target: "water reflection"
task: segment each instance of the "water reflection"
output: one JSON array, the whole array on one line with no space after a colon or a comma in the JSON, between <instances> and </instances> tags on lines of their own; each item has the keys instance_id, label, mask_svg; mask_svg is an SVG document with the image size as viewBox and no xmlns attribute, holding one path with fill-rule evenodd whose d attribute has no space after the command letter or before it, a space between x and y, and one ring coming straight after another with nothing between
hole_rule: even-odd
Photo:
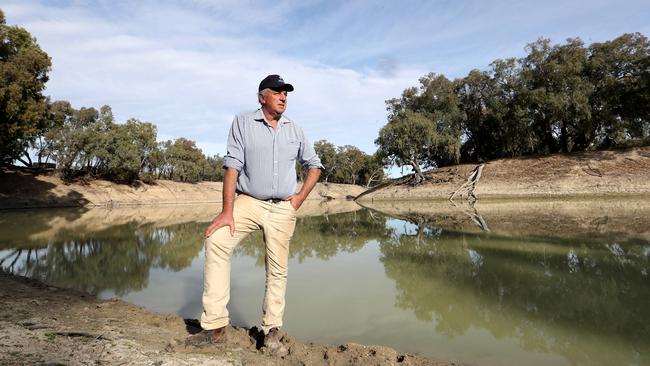
<instances>
[{"instance_id":1,"label":"water reflection","mask_svg":"<svg viewBox=\"0 0 650 366\"><path fill-rule=\"evenodd\" d=\"M308 258L314 257L325 260L343 253L352 253L358 251L370 240L376 240L392 232L386 225L386 215L376 214L368 210L362 210L348 213L298 218L295 232L290 245L290 258L294 258L301 262ZM256 264L263 267L265 251L262 242L262 234L258 232L246 238L235 250L235 254L245 255L257 258Z\"/></svg>"},{"instance_id":2,"label":"water reflection","mask_svg":"<svg viewBox=\"0 0 650 366\"><path fill-rule=\"evenodd\" d=\"M6 271L42 280L55 285L81 290L91 294L96 295L105 290L111 290L118 295L124 295L132 291L141 290L147 286L150 270L156 268L177 271L186 267L198 254L202 247L202 236L197 223L188 223L159 228L152 225L141 226L136 223L128 223L83 235L62 231L49 240L27 240L20 245L10 250L3 250L0 259L0 267Z\"/></svg>"},{"instance_id":3,"label":"water reflection","mask_svg":"<svg viewBox=\"0 0 650 366\"><path fill-rule=\"evenodd\" d=\"M316 278L292 274L290 284L317 303L332 296L321 289L346 287L345 280L334 283L329 272L351 273L374 262L386 274L367 279L383 290L373 294L366 286L348 289L339 305L319 313L326 323L350 322L339 309L351 314L376 313L387 319L397 318L400 310L411 315L413 319L399 315L401 332L383 330L378 322L367 333L380 334L385 338L361 338L354 341L388 344L437 358L458 339L464 348L451 358L480 365L494 364L627 365L650 364L650 290L648 275L650 267L650 203L618 204L573 202L567 204L536 202L524 204L494 203L473 207L456 207L446 204L410 203L406 206L388 205L344 213L299 218L290 253L293 271L309 266L323 272ZM194 260L202 260L202 232L214 209L207 209L200 219L192 221L192 214L166 214L153 221L147 211L111 220L72 215L64 219L51 213L35 227L10 225L29 220L26 212L0 214L0 268L96 295L109 290L120 296L145 290L153 273L173 273L191 268L199 272L202 266L190 266ZM245 258L258 269L264 266L264 252L260 234L251 236L237 248L234 260ZM490 349L513 342L521 357L513 361L513 354L491 355L492 361L481 360L481 345L490 345ZM313 319L313 304L305 300L303 305L294 303L289 317L302 312ZM540 354L554 356L553 360L533 361ZM421 335L403 345L404 338L416 333ZM66 220L61 229L53 229L56 220ZM350 324L341 324L332 329L348 329ZM348 257L357 258L365 263L342 260ZM335 267L317 266L322 262L332 263ZM333 342L350 341L332 336ZM258 289L242 292L263 293ZM256 286L264 285L261 277Z\"/></svg>"},{"instance_id":4,"label":"water reflection","mask_svg":"<svg viewBox=\"0 0 650 366\"><path fill-rule=\"evenodd\" d=\"M571 364L632 364L641 351L644 355L644 362L650 361L648 350L650 335L650 302L647 272L648 267L647 244L617 245L616 255L609 250L615 244L582 242L561 244L477 234L450 233L428 228L422 236L404 235L383 240L381 244L382 260L388 277L394 280L398 288L397 305L402 308L412 310L418 319L435 322L438 331L451 337L463 334L472 328L486 329L496 338L516 338L523 348L531 351L560 353L572 360ZM574 350L587 348L580 334L601 336L608 339L622 339L629 346L625 355L616 355L616 363L604 363L599 353L577 355ZM571 329L571 332L562 332L555 329Z\"/></svg>"},{"instance_id":5,"label":"water reflection","mask_svg":"<svg viewBox=\"0 0 650 366\"><path fill-rule=\"evenodd\" d=\"M398 214L418 227L414 234L405 233L381 239L381 253L387 276L395 281L399 290L396 304L402 308L412 310L418 319L435 322L437 331L452 337L466 333L472 328L486 329L497 338L516 338L520 346L531 351L561 354L572 364L581 365L606 364L650 364L650 288L648 280L650 244L645 238L650 227L647 216L619 217L615 211L599 218L589 219L587 225L575 225L571 231L557 231L557 226L532 225L524 220L514 235L506 230L491 234L453 230L449 217L434 211L415 213L409 209ZM593 336L625 344L620 347L609 347L606 353L593 347ZM473 215L461 209L482 232L489 231L486 221L473 207ZM560 211L536 215L537 224L563 218ZM495 215L494 226L503 226L504 213L501 209ZM564 217L569 222L582 221L593 212L589 212L580 217ZM602 224L625 223L602 231ZM446 226L447 231L435 225L436 220ZM555 219L549 219L547 215L556 215ZM520 236L523 230L529 236Z\"/></svg>"}]
</instances>

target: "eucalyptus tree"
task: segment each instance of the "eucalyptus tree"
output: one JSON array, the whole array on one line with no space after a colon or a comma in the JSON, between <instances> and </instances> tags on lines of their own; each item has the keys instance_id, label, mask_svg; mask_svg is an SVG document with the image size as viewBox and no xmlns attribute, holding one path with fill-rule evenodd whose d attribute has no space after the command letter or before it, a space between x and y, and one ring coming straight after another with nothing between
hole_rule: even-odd
<instances>
[{"instance_id":1,"label":"eucalyptus tree","mask_svg":"<svg viewBox=\"0 0 650 366\"><path fill-rule=\"evenodd\" d=\"M63 119L61 124L47 132L46 138L49 142L52 156L56 162L57 168L62 178L67 180L73 178L76 174L76 172L81 170L92 160L89 158L92 135L90 131L97 120L99 113L95 108L82 108L78 110L73 109L69 104L63 103L59 105L61 115Z\"/></svg>"},{"instance_id":2,"label":"eucalyptus tree","mask_svg":"<svg viewBox=\"0 0 650 366\"><path fill-rule=\"evenodd\" d=\"M48 100L42 93L48 80L51 63L49 56L42 50L28 31L20 27L7 25L4 13L0 9L0 162L10 163L22 156L27 159L23 164L30 165L31 161L28 152L29 145L34 143L37 137L48 125Z\"/></svg>"},{"instance_id":3,"label":"eucalyptus tree","mask_svg":"<svg viewBox=\"0 0 650 366\"><path fill-rule=\"evenodd\" d=\"M464 142L461 149L463 160L477 161L512 156L516 156L529 152L533 147L534 136L530 129L530 119L526 117L520 101L521 85L520 70L516 59L511 58L504 60L495 60L488 71L473 70L464 78L457 81L457 92L463 114L463 126Z\"/></svg>"},{"instance_id":4,"label":"eucalyptus tree","mask_svg":"<svg viewBox=\"0 0 650 366\"><path fill-rule=\"evenodd\" d=\"M326 140L319 140L314 143L314 148L320 159L324 167L321 177L327 184L331 176L333 177L335 176L339 166L339 163L336 146L330 142Z\"/></svg>"},{"instance_id":5,"label":"eucalyptus tree","mask_svg":"<svg viewBox=\"0 0 650 366\"><path fill-rule=\"evenodd\" d=\"M462 115L454 83L442 75L431 73L420 79L420 88L409 88L404 91L401 98L387 100L388 122L379 132L379 137L374 141L378 146L378 156L388 165L408 165L412 167L415 174L415 183L419 183L423 178L421 168L435 167L457 163L460 157L460 144Z\"/></svg>"},{"instance_id":6,"label":"eucalyptus tree","mask_svg":"<svg viewBox=\"0 0 650 366\"><path fill-rule=\"evenodd\" d=\"M357 147L350 145L345 145L337 147L337 159L339 163L338 168L338 175L341 183L356 184L358 183L359 173L364 167L367 155Z\"/></svg>"},{"instance_id":7,"label":"eucalyptus tree","mask_svg":"<svg viewBox=\"0 0 650 366\"><path fill-rule=\"evenodd\" d=\"M104 176L114 181L125 182L129 183L138 179L145 168L149 163L149 159L156 149L157 143L156 141L157 133L156 127L152 124L147 122L142 122L136 119L130 119L124 124L116 124L107 132L105 141L109 144L100 147L109 154L105 160L105 168L102 172Z\"/></svg>"},{"instance_id":8,"label":"eucalyptus tree","mask_svg":"<svg viewBox=\"0 0 650 366\"><path fill-rule=\"evenodd\" d=\"M196 145L194 141L182 137L177 139L169 146L165 152L166 158L166 162L171 166L170 177L172 180L184 182L198 182L201 177L201 173L204 167L205 157L200 149Z\"/></svg>"},{"instance_id":9,"label":"eucalyptus tree","mask_svg":"<svg viewBox=\"0 0 650 366\"><path fill-rule=\"evenodd\" d=\"M371 187L375 183L380 183L384 178L384 163L381 156L377 151L373 155L365 155L365 161L361 169L358 174L359 179L359 183L363 183L367 188Z\"/></svg>"},{"instance_id":10,"label":"eucalyptus tree","mask_svg":"<svg viewBox=\"0 0 650 366\"><path fill-rule=\"evenodd\" d=\"M212 156L208 156L205 160L204 168L201 174L201 180L206 181L223 181L224 175L224 162L223 158L218 154Z\"/></svg>"},{"instance_id":11,"label":"eucalyptus tree","mask_svg":"<svg viewBox=\"0 0 650 366\"><path fill-rule=\"evenodd\" d=\"M650 42L647 37L639 33L622 35L611 41L592 44L589 48L589 58L587 66L587 74L594 87L594 92L590 99L590 106L593 114L594 142L603 147L609 147L624 143L628 139L638 139L648 141L648 135L650 128Z\"/></svg>"},{"instance_id":12,"label":"eucalyptus tree","mask_svg":"<svg viewBox=\"0 0 650 366\"><path fill-rule=\"evenodd\" d=\"M542 38L526 46L528 53L522 60L522 76L525 87L523 90L529 113L534 123L533 128L540 138L537 151L542 153L569 152L573 144L577 143L578 147L582 147L585 143L585 136L590 129L591 112L589 101L593 88L586 75L585 70L588 52L580 38L568 39L566 45L551 45L550 40Z\"/></svg>"}]
</instances>

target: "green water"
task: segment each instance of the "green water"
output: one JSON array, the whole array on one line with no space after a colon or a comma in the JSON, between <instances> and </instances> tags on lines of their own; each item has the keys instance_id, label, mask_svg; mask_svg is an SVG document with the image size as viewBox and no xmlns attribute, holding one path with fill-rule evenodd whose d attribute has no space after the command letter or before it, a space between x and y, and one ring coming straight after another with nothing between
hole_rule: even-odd
<instances>
[{"instance_id":1,"label":"green water","mask_svg":"<svg viewBox=\"0 0 650 366\"><path fill-rule=\"evenodd\" d=\"M457 361L475 365L650 365L650 203L590 202L538 203L516 204L453 208L419 203L425 210L398 206L299 218L291 249L285 330L301 340L337 344L349 342L385 345L440 361ZM10 211L0 212L0 266L5 270L35 278L59 286L79 289L102 298L119 297L155 311L175 313L192 319L200 316L203 267L202 233L211 215L195 217L175 213L173 207L163 221L148 218L161 215L158 208L140 208L134 215L129 209ZM262 235L253 235L238 247L232 260L232 292L230 308L234 325L251 326L259 324L264 283Z\"/></svg>"}]
</instances>

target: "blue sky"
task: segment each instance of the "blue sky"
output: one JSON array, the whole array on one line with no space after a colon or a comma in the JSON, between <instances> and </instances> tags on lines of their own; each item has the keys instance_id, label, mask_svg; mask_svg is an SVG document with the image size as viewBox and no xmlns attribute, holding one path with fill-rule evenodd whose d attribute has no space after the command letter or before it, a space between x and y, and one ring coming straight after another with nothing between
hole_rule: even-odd
<instances>
[{"instance_id":1,"label":"blue sky","mask_svg":"<svg viewBox=\"0 0 650 366\"><path fill-rule=\"evenodd\" d=\"M485 69L494 59L522 56L526 44L544 36L558 44L569 37L580 37L588 44L612 39L626 32L640 32L650 37L650 4L647 0L593 1L460 1L233 1L44 1L11 0L0 3L9 24L23 26L36 37L40 45L54 60L46 92L54 100L69 100L75 108L110 104L118 121L123 122L132 117L158 125L158 139L191 138L207 154L224 154L226 134L235 113L257 108L256 90L260 80L268 74L278 73L297 88L290 94L287 114L303 126L310 140L326 139L337 145L352 144L369 153L375 152L374 139L386 121L385 100L399 96L404 88L417 84L418 78L429 72L443 73L450 78L464 77L472 68Z\"/></svg>"}]
</instances>

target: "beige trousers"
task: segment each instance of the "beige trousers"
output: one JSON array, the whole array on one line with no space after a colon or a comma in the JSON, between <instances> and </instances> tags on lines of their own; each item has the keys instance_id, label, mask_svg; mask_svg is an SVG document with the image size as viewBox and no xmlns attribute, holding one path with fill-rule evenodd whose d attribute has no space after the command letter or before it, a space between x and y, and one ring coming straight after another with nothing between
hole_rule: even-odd
<instances>
[{"instance_id":1,"label":"beige trousers","mask_svg":"<svg viewBox=\"0 0 650 366\"><path fill-rule=\"evenodd\" d=\"M201 318L202 329L215 329L228 325L230 321L227 306L230 296L230 259L233 249L252 232L259 229L263 231L266 252L265 257L266 287L263 305L262 328L266 334L272 327L281 327L285 303L285 297L288 266L289 245L296 223L296 212L288 200L276 203L261 201L246 195L238 195L235 200L233 214L235 225L235 234L231 236L229 227L222 227L215 231L205 242L204 290L202 299L203 311Z\"/></svg>"}]
</instances>

